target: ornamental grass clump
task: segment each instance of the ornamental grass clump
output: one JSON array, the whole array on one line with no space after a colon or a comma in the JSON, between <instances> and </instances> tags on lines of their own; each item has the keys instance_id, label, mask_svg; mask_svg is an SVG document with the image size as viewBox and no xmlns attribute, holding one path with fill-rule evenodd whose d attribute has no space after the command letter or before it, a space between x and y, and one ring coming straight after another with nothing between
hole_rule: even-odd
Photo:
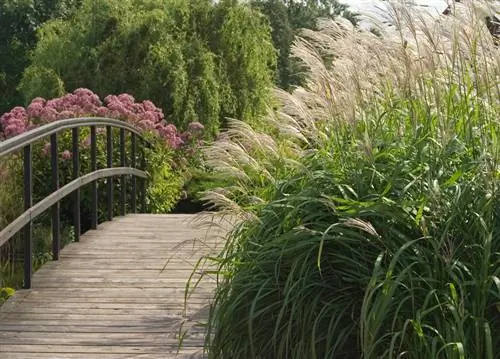
<instances>
[{"instance_id":1,"label":"ornamental grass clump","mask_svg":"<svg viewBox=\"0 0 500 359\"><path fill-rule=\"evenodd\" d=\"M409 358L500 358L500 140L500 53L485 25L484 12L465 2L462 11L435 20L405 8L391 7L396 26L381 30L380 37L340 21L320 23L320 31L304 31L293 51L310 70L308 85L290 95L278 91L283 104L279 113L269 117L269 127L275 126L270 147L268 135L239 127L208 149L214 168L235 183L231 188L206 194L225 213L243 213L241 223L229 234L225 248L214 260L218 266L218 285L211 308L206 345L210 358L338 358L342 359Z\"/></svg>"}]
</instances>

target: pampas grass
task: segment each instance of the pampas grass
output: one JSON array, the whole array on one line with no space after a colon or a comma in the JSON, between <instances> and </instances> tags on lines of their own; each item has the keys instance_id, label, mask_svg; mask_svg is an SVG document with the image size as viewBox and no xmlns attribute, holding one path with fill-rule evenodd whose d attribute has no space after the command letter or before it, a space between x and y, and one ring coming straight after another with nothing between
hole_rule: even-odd
<instances>
[{"instance_id":1,"label":"pampas grass","mask_svg":"<svg viewBox=\"0 0 500 359\"><path fill-rule=\"evenodd\" d=\"M238 215L243 219L228 236L225 248L213 261L218 265L219 280L209 318L206 346L211 358L478 358L500 358L500 311L500 155L500 50L486 27L483 14L488 4L466 3L451 16L433 18L393 3L390 8L394 26L380 29L380 36L340 21L321 21L318 31L304 30L292 49L310 73L307 84L291 93L275 90L282 107L269 113L260 130L233 119L225 136L205 150L210 165L233 185L204 194L224 214Z\"/></svg>"}]
</instances>

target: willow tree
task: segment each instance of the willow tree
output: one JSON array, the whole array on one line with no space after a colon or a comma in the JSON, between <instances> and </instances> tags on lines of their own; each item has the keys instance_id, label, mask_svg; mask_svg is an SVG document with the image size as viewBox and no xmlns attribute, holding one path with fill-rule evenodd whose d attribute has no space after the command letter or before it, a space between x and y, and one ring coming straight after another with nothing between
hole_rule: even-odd
<instances>
[{"instance_id":1,"label":"willow tree","mask_svg":"<svg viewBox=\"0 0 500 359\"><path fill-rule=\"evenodd\" d=\"M272 38L274 46L278 51L277 76L275 81L281 88L289 90L295 86L303 83L305 70L302 65L302 60L299 61L291 56L290 51L296 34L301 28L316 29L318 19L323 18L329 18L333 19L340 16L345 17L355 25L358 19L356 14L348 10L348 6L336 0L306 0L302 1L280 0L253 0L249 3L255 8L262 12L267 18L272 29Z\"/></svg>"},{"instance_id":2,"label":"willow tree","mask_svg":"<svg viewBox=\"0 0 500 359\"><path fill-rule=\"evenodd\" d=\"M36 96L50 96L59 91L71 91L78 87L87 87L102 96L111 93L128 92L138 99L150 99L163 108L166 119L182 127L193 120L205 124L208 133L215 134L223 117L228 116L246 119L262 113L272 82L275 55L271 40L270 29L260 13L243 4L202 0L84 0L78 11L70 19L49 21L39 30L39 41L33 53L32 65L25 71L20 87L27 101Z\"/></svg>"},{"instance_id":3,"label":"willow tree","mask_svg":"<svg viewBox=\"0 0 500 359\"><path fill-rule=\"evenodd\" d=\"M224 97L223 111L224 115L240 118L252 118L263 110L269 88L274 76L270 69L276 66L276 52L273 46L270 27L266 25L266 20L260 12L248 6L236 5L238 1L226 0L219 3L214 9L212 26L209 35L212 51L218 54L218 71L222 81Z\"/></svg>"}]
</instances>

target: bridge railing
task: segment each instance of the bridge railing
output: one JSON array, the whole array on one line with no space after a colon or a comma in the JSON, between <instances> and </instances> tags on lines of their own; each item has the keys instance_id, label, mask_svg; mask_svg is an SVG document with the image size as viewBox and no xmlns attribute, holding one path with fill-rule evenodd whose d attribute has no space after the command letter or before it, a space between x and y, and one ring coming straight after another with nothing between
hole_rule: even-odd
<instances>
[{"instance_id":1,"label":"bridge railing","mask_svg":"<svg viewBox=\"0 0 500 359\"><path fill-rule=\"evenodd\" d=\"M69 195L73 195L73 222L76 242L81 235L80 195L80 188L90 184L91 229L96 229L98 224L98 201L97 180L109 178L106 183L107 203L107 219L112 220L114 211L113 184L112 178L119 177L120 183L120 215L126 215L126 204L127 190L126 177L131 175L131 200L130 207L132 212L136 212L138 197L144 212L146 207L145 196L147 175L146 166L145 149L149 144L135 127L125 122L113 119L93 117L89 118L76 118L56 121L31 130L19 135L0 142L0 161L6 156L22 149L24 188L24 212L0 231L0 247L9 241L16 233L23 231L24 251L24 288L31 288L31 282L33 270L33 220L47 210L51 208L52 236L52 252L53 260L58 260L61 243L60 232L60 201ZM33 174L32 167L33 147L34 143L50 136L51 187L52 193L33 205ZM58 144L58 133L69 128L72 132L72 181L61 187L59 181ZM86 174L80 174L79 128L90 127L90 172ZM97 127L106 127L106 160L107 168L97 170ZM119 153L120 167L113 167L113 128L119 128ZM129 135L131 144L129 161L127 161L126 146L126 135ZM139 157L137 150L138 141L141 145Z\"/></svg>"}]
</instances>

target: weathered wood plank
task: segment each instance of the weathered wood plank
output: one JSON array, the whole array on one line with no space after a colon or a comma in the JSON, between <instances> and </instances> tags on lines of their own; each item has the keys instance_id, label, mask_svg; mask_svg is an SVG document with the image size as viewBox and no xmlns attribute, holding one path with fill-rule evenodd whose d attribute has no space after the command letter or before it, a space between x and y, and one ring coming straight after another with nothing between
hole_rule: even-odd
<instances>
[{"instance_id":1,"label":"weathered wood plank","mask_svg":"<svg viewBox=\"0 0 500 359\"><path fill-rule=\"evenodd\" d=\"M103 359L128 358L158 359L163 358L202 358L205 330L201 324L206 319L215 280L206 270L211 268L200 259L221 247L223 233L231 226L227 223L209 230L202 228L203 221L193 221L197 217L190 215L128 215L100 225L98 229L85 234L79 243L73 243L62 250L59 261L48 263L33 276L33 290L21 290L0 308L0 359L59 358L63 359L98 357ZM189 287L189 296L185 303L187 281L196 267L197 271L192 278L192 285L204 274L202 283L195 289ZM183 348L178 352L179 336L183 336Z\"/></svg>"},{"instance_id":2,"label":"weathered wood plank","mask_svg":"<svg viewBox=\"0 0 500 359\"><path fill-rule=\"evenodd\" d=\"M98 328L100 332L113 332L114 328L117 332L136 332L142 330L143 333L150 332L170 332L174 329L178 330L181 325L185 328L190 328L203 330L202 324L194 322L187 322L181 319L167 323L164 322L141 324L141 321L124 319L125 320L101 321L97 322L94 320L64 320L64 322L57 320L21 320L15 318L2 321L1 331L9 331L9 328L26 328L27 331L43 331L39 329L44 327L46 331L50 331L56 333L59 331L72 332L85 332L85 328L93 327ZM36 330L34 328L40 328Z\"/></svg>"},{"instance_id":3,"label":"weathered wood plank","mask_svg":"<svg viewBox=\"0 0 500 359\"><path fill-rule=\"evenodd\" d=\"M89 359L89 354L85 352L83 353L64 353L60 354L54 353L32 353L22 352L20 353L2 353L2 359ZM119 354L99 353L98 359L151 359L166 358L156 354ZM177 356L171 353L170 357L174 357L177 359L200 359L204 357L199 350L187 350Z\"/></svg>"},{"instance_id":4,"label":"weathered wood plank","mask_svg":"<svg viewBox=\"0 0 500 359\"><path fill-rule=\"evenodd\" d=\"M2 359L4 358L4 353L37 353L58 354L64 358L63 353L85 353L89 359L95 357L91 355L99 354L99 359L103 353L104 354L111 353L118 354L158 354L154 358L176 358L177 349L173 349L173 345L169 345L147 346L143 345L133 346L111 345L57 345L35 344L31 345L21 344L2 344ZM20 358L25 358L21 354Z\"/></svg>"},{"instance_id":5,"label":"weathered wood plank","mask_svg":"<svg viewBox=\"0 0 500 359\"><path fill-rule=\"evenodd\" d=\"M159 333L172 334L172 326L161 325L155 326L147 326L131 325L129 322L117 323L102 325L87 325L77 321L65 321L65 326L56 325L60 322L51 325L50 322L44 321L37 325L36 322L32 321L27 324L23 324L20 322L12 321L14 322L4 322L0 327L0 332L39 332L62 333L135 333L145 335L150 335L147 333ZM199 333L205 333L205 328L200 325L190 325L188 334ZM175 323L175 328L179 327L180 323Z\"/></svg>"},{"instance_id":6,"label":"weathered wood plank","mask_svg":"<svg viewBox=\"0 0 500 359\"><path fill-rule=\"evenodd\" d=\"M128 288L127 296L123 296L123 291L119 288L107 288L105 292L100 288L65 288L64 293L64 298L69 297L78 297L82 299L89 297L97 298L100 297L106 297L110 296L119 299L131 297L151 297L158 296L162 297L167 294L171 294L177 296L181 296L185 293L185 288L161 288L157 287L151 288L142 288ZM42 296L61 297L57 288L48 288L46 289L34 289L27 293L26 298L35 298L35 296ZM210 289L201 287L198 293L209 293ZM22 291L18 291L14 299L16 301Z\"/></svg>"}]
</instances>

